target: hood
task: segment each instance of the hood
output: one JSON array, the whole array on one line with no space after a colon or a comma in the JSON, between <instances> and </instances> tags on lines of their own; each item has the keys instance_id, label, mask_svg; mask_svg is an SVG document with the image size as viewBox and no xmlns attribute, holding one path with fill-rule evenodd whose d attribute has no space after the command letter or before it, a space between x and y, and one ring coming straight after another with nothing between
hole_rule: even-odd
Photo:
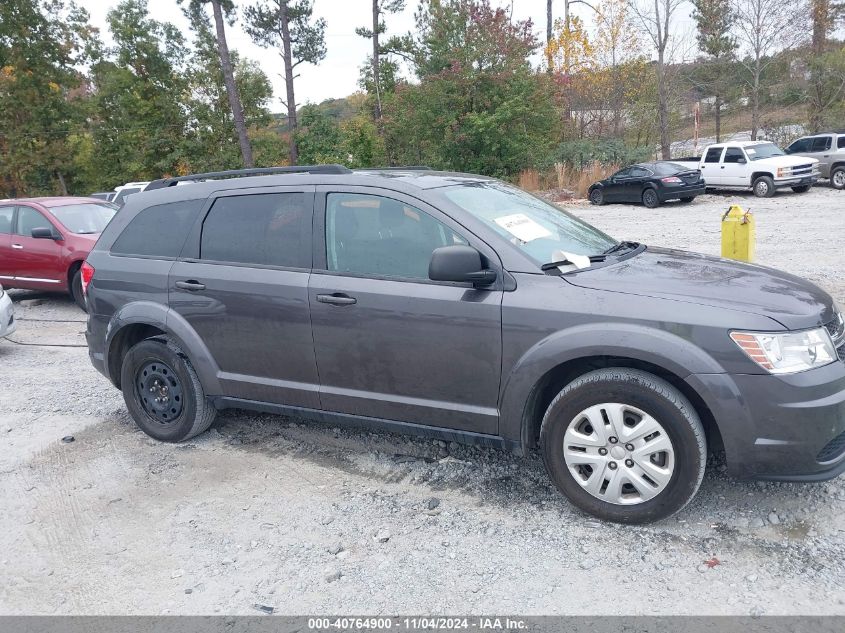
<instances>
[{"instance_id":1,"label":"hood","mask_svg":"<svg viewBox=\"0 0 845 633\"><path fill-rule=\"evenodd\" d=\"M794 155L787 155L783 156L777 156L764 159L749 161L751 165L771 164L780 167L794 167L799 165L816 164L819 162L817 159L810 157Z\"/></svg>"},{"instance_id":2,"label":"hood","mask_svg":"<svg viewBox=\"0 0 845 633\"><path fill-rule=\"evenodd\" d=\"M774 319L788 329L803 329L825 324L834 318L834 304L829 294L802 278L771 268L677 250L649 247L640 254L610 265L565 276L566 281L580 287L675 300L762 315Z\"/></svg>"}]
</instances>

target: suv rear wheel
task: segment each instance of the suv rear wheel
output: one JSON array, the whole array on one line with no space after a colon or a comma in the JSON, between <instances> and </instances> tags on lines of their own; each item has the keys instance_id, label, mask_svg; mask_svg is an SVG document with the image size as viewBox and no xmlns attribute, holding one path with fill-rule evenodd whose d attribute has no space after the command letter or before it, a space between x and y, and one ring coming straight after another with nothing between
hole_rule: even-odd
<instances>
[{"instance_id":1,"label":"suv rear wheel","mask_svg":"<svg viewBox=\"0 0 845 633\"><path fill-rule=\"evenodd\" d=\"M832 187L840 190L845 189L845 166L838 166L832 170L830 180Z\"/></svg>"},{"instance_id":2,"label":"suv rear wheel","mask_svg":"<svg viewBox=\"0 0 845 633\"><path fill-rule=\"evenodd\" d=\"M86 312L87 312L87 308L84 295L82 290L81 271L77 270L73 275L70 288L72 297L79 308Z\"/></svg>"},{"instance_id":3,"label":"suv rear wheel","mask_svg":"<svg viewBox=\"0 0 845 633\"><path fill-rule=\"evenodd\" d=\"M547 470L557 487L580 509L601 519L624 523L644 523L666 518L683 508L697 492L703 477L706 460L706 439L699 417L688 399L668 382L644 371L625 368L611 368L589 372L566 386L551 402L542 421L540 440L542 454Z\"/></svg>"},{"instance_id":4,"label":"suv rear wheel","mask_svg":"<svg viewBox=\"0 0 845 633\"><path fill-rule=\"evenodd\" d=\"M143 340L131 348L124 357L121 373L121 387L128 410L140 429L157 440L168 442L180 442L203 432L210 427L216 416L216 409L206 397L196 373L184 353L167 337Z\"/></svg>"}]
</instances>

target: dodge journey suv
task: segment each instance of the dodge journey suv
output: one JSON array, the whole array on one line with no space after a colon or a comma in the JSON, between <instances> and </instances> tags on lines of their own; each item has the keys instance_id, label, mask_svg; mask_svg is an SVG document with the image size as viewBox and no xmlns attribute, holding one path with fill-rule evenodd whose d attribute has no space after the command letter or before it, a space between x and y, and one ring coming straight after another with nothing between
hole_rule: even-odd
<instances>
[{"instance_id":1,"label":"dodge journey suv","mask_svg":"<svg viewBox=\"0 0 845 633\"><path fill-rule=\"evenodd\" d=\"M522 453L538 447L553 483L580 509L608 520L630 523L654 521L678 511L695 495L704 473L708 449L724 450L729 474L741 478L818 482L845 471L845 323L831 296L803 279L768 268L614 239L573 216L501 181L486 177L413 168L351 171L337 165L202 174L156 181L144 192L131 197L103 232L81 271L89 314L87 336L92 364L122 391L129 411L142 431L161 441L180 442L209 429L218 410L231 407L335 421L354 420L392 431L506 448Z\"/></svg>"}]
</instances>

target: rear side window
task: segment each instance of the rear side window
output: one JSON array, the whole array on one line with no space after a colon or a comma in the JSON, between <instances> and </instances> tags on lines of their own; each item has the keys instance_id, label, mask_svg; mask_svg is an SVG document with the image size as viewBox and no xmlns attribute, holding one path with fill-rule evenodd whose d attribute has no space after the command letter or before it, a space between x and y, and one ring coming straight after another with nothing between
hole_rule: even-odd
<instances>
[{"instance_id":1,"label":"rear side window","mask_svg":"<svg viewBox=\"0 0 845 633\"><path fill-rule=\"evenodd\" d=\"M141 211L133 218L114 243L111 249L112 254L174 259L179 256L188 234L204 201L199 199L152 206Z\"/></svg>"},{"instance_id":2,"label":"rear side window","mask_svg":"<svg viewBox=\"0 0 845 633\"><path fill-rule=\"evenodd\" d=\"M218 198L203 222L200 255L201 259L230 263L302 268L311 268L310 243L310 230L313 205L313 194L301 192L244 195Z\"/></svg>"},{"instance_id":3,"label":"rear side window","mask_svg":"<svg viewBox=\"0 0 845 633\"><path fill-rule=\"evenodd\" d=\"M707 150L705 157L705 163L718 163L722 152L723 148L719 147L715 147Z\"/></svg>"},{"instance_id":4,"label":"rear side window","mask_svg":"<svg viewBox=\"0 0 845 633\"><path fill-rule=\"evenodd\" d=\"M14 207L10 206L0 207L0 234L11 234L12 222Z\"/></svg>"},{"instance_id":5,"label":"rear side window","mask_svg":"<svg viewBox=\"0 0 845 633\"><path fill-rule=\"evenodd\" d=\"M823 136L821 137L815 137L813 140L811 151L815 152L819 152L829 150L831 146L831 136Z\"/></svg>"},{"instance_id":6,"label":"rear side window","mask_svg":"<svg viewBox=\"0 0 845 633\"><path fill-rule=\"evenodd\" d=\"M839 136L837 140L837 148L840 149L845 149L845 136Z\"/></svg>"}]
</instances>

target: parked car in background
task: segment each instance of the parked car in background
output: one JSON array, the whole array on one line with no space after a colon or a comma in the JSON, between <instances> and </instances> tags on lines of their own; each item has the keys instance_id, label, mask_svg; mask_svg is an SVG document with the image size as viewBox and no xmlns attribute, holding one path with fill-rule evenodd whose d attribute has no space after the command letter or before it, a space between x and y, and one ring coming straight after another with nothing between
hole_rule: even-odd
<instances>
[{"instance_id":1,"label":"parked car in background","mask_svg":"<svg viewBox=\"0 0 845 633\"><path fill-rule=\"evenodd\" d=\"M89 194L87 197L94 198L107 201L111 201L116 196L116 192L112 191L110 192L97 192Z\"/></svg>"},{"instance_id":2,"label":"parked car in background","mask_svg":"<svg viewBox=\"0 0 845 633\"><path fill-rule=\"evenodd\" d=\"M137 182L130 182L115 188L115 194L111 201L120 206L124 204L126 199L129 195L143 191L146 186L150 184L149 181L139 181Z\"/></svg>"},{"instance_id":3,"label":"parked car in background","mask_svg":"<svg viewBox=\"0 0 845 633\"><path fill-rule=\"evenodd\" d=\"M701 157L688 157L670 160L673 163L699 169L708 189L750 189L758 197L772 197L777 189L790 188L797 193L806 192L819 179L818 160L797 156L787 156L783 150L773 143L765 141L742 141L714 144L706 147Z\"/></svg>"},{"instance_id":4,"label":"parked car in background","mask_svg":"<svg viewBox=\"0 0 845 633\"><path fill-rule=\"evenodd\" d=\"M705 186L698 169L694 169L671 162L650 162L636 164L621 170L606 179L597 182L589 187L588 196L591 203L597 205L614 202L642 203L649 208L654 208L669 200L679 200L683 202L692 202L696 196L705 193Z\"/></svg>"},{"instance_id":5,"label":"parked car in background","mask_svg":"<svg viewBox=\"0 0 845 633\"><path fill-rule=\"evenodd\" d=\"M117 207L111 203L88 197L50 197L38 198L0 200L0 282L7 287L70 293L80 308L85 309L84 297L81 290L81 266L102 231L114 215Z\"/></svg>"},{"instance_id":6,"label":"parked car in background","mask_svg":"<svg viewBox=\"0 0 845 633\"><path fill-rule=\"evenodd\" d=\"M830 179L831 186L837 189L845 189L845 131L819 134L800 138L788 146L785 151L788 155L809 157L818 160L818 165L821 177Z\"/></svg>"},{"instance_id":7,"label":"parked car in background","mask_svg":"<svg viewBox=\"0 0 845 633\"><path fill-rule=\"evenodd\" d=\"M11 299L5 291L2 285L0 285L0 338L6 337L14 332L16 328L13 305Z\"/></svg>"},{"instance_id":8,"label":"parked car in background","mask_svg":"<svg viewBox=\"0 0 845 633\"><path fill-rule=\"evenodd\" d=\"M816 286L795 276L766 267L617 240L537 197L490 177L415 169L357 170L325 165L230 173L231 178L175 187L198 176L155 181L143 195L133 196L108 225L82 268L89 313L86 335L92 364L122 391L128 411L144 432L160 441L181 442L208 429L220 408L243 408L342 423L348 420L386 429L527 452L538 446L551 479L577 507L605 519L629 523L654 521L677 512L696 494L706 467L708 446L724 447L728 474L745 478L817 482L845 472L845 324L833 298Z\"/></svg>"}]
</instances>

